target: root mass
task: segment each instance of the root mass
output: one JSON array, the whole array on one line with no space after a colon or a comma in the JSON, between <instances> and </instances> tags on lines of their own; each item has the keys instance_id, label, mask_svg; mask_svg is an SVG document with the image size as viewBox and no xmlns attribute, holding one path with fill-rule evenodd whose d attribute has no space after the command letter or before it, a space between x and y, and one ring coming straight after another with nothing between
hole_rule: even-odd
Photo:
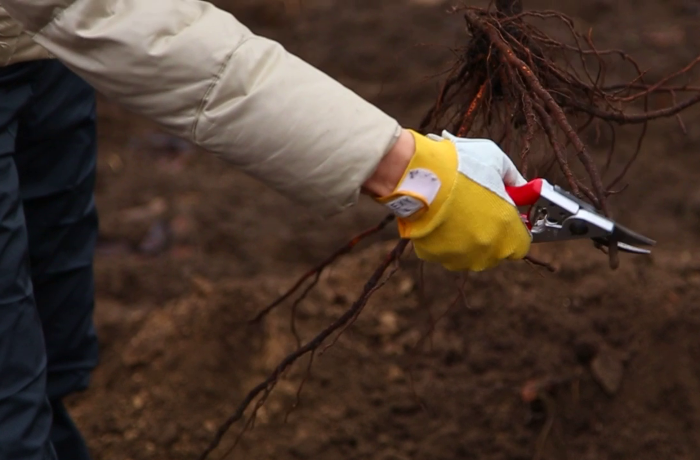
<instances>
[{"instance_id":1,"label":"root mass","mask_svg":"<svg viewBox=\"0 0 700 460\"><path fill-rule=\"evenodd\" d=\"M700 87L671 82L689 74L700 60L700 56L683 68L654 83L645 82L645 73L635 61L623 51L610 49L600 50L594 46L591 32L584 35L577 31L571 19L557 11L525 11L520 0L498 0L487 8L466 7L454 8L452 13L462 13L467 33L466 43L441 87L435 103L422 120L419 129L423 134L446 128L464 137L487 137L495 141L512 156L526 178L545 177L554 165L572 193L590 202L608 216L607 199L613 194L641 150L648 122L661 118L676 117L682 127L679 113L700 101ZM409 245L407 240L400 240L371 275L357 299L346 312L307 343L302 343L297 335L298 347L277 366L268 377L246 395L235 412L221 425L214 438L198 459L204 460L216 449L229 429L244 418L246 410L253 408L235 442L254 422L256 412L265 402L283 373L301 357L309 355L309 369L314 356L330 337L333 342L355 321L372 294L388 279L386 274ZM613 142L603 163L605 172L609 169L614 151L615 125L641 125L637 146L616 176L605 184L595 159L580 136L587 129L610 129ZM348 252L361 240L377 232L392 220L388 217L377 226L359 235L301 278L290 290L262 311L254 321L262 321L268 313L293 296L307 280L312 280L293 303L291 328L296 337L294 318L296 307L317 282L322 271ZM613 59L632 68L634 75L627 83L606 84L606 73ZM534 21L543 21L564 27L571 39L571 44L556 40L534 25ZM673 104L660 110L649 111L649 98L658 94L671 96ZM618 266L616 248L606 248L612 268ZM548 266L544 263L530 259L531 263ZM678 103L677 95L686 97Z\"/></svg>"}]
</instances>

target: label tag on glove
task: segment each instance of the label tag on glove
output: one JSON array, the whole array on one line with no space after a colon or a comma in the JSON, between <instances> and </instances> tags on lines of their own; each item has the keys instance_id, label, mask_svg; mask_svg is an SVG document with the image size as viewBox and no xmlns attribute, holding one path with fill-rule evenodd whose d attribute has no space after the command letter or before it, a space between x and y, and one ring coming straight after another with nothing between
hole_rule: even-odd
<instances>
[{"instance_id":1,"label":"label tag on glove","mask_svg":"<svg viewBox=\"0 0 700 460\"><path fill-rule=\"evenodd\" d=\"M407 172L403 180L392 195L383 199L382 202L400 218L406 218L429 206L435 198L441 186L441 182L435 173L427 169L417 168Z\"/></svg>"},{"instance_id":2,"label":"label tag on glove","mask_svg":"<svg viewBox=\"0 0 700 460\"><path fill-rule=\"evenodd\" d=\"M391 201L385 203L385 205L395 213L398 217L405 218L410 216L425 207L425 203L415 197L407 195L403 195Z\"/></svg>"}]
</instances>

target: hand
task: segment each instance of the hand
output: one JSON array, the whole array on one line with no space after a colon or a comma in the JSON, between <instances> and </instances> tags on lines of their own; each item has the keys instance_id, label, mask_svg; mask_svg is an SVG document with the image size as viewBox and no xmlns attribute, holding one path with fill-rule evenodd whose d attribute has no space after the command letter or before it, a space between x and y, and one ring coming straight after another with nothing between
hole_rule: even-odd
<instances>
[{"instance_id":1,"label":"hand","mask_svg":"<svg viewBox=\"0 0 700 460\"><path fill-rule=\"evenodd\" d=\"M531 236L512 200L504 189L506 185L522 185L527 183L507 155L491 140L458 138L443 130L442 138L434 135L423 136L413 131L409 131L413 136L415 149L401 177L392 191L374 198L391 209L397 214L400 236L412 240L418 258L437 263L452 271L481 271L495 266L505 259L521 259L527 255L531 242Z\"/></svg>"}]
</instances>

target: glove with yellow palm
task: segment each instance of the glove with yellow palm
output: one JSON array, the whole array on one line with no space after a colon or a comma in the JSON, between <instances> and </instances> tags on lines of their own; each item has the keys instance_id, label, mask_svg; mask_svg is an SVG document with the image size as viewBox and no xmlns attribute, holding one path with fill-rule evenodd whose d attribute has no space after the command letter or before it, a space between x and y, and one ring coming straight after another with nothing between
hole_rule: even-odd
<instances>
[{"instance_id":1,"label":"glove with yellow palm","mask_svg":"<svg viewBox=\"0 0 700 460\"><path fill-rule=\"evenodd\" d=\"M505 259L523 259L529 251L531 236L512 200L506 192L505 185L518 186L527 183L508 156L491 140L459 138L444 130L441 137L433 135L424 136L409 130L415 139L415 151L401 179L392 194L374 198L388 207L397 215L399 232L402 238L410 239L413 243L417 256L425 261L436 262L453 271L481 271L495 266Z\"/></svg>"}]
</instances>

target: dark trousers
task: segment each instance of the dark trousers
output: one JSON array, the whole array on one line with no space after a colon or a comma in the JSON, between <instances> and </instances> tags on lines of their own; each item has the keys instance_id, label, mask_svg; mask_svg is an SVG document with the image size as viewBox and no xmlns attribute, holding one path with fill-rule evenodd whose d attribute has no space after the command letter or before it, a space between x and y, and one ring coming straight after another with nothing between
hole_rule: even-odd
<instances>
[{"instance_id":1,"label":"dark trousers","mask_svg":"<svg viewBox=\"0 0 700 460\"><path fill-rule=\"evenodd\" d=\"M91 371L97 363L97 342L92 317L94 301L93 254L98 225L93 193L96 169L96 130L95 99L93 89L57 61L45 60L0 68L0 460L86 460L90 458L84 441L61 401L66 395L87 388Z\"/></svg>"}]
</instances>

